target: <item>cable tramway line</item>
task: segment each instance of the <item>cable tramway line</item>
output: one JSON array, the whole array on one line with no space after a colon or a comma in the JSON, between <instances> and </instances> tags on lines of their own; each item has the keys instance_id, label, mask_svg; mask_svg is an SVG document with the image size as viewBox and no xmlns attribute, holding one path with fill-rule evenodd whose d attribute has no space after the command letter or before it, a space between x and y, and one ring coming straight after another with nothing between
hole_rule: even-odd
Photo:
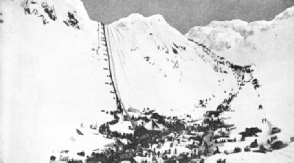
<instances>
[{"instance_id":1,"label":"cable tramway line","mask_svg":"<svg viewBox=\"0 0 294 163\"><path fill-rule=\"evenodd\" d=\"M110 48L109 40L110 39L105 36L108 36L108 30L106 25L102 23L98 23L98 47L100 45L105 47L105 51L102 53L107 57L103 59L108 62L108 67L106 68L107 67L102 68L110 73L106 76L110 78L110 82L105 82L105 84L110 85L111 85L113 89L114 90L109 92L112 93L116 96L115 97L117 107L117 111L118 109L120 113L124 112L126 116L127 120L131 122L133 129L135 129L137 125L136 126L136 122L131 120L131 116L128 113L121 99L118 88L117 83L115 76L115 72L113 67L110 66L114 64L113 61L113 60ZM100 30L101 28L101 31L99 31Z\"/></svg>"}]
</instances>

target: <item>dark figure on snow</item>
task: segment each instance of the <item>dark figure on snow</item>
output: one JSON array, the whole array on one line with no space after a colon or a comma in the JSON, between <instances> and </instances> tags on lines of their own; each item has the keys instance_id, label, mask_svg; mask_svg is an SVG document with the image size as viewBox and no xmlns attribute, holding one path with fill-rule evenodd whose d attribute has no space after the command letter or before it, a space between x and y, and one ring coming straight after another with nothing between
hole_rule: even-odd
<instances>
[{"instance_id":1,"label":"dark figure on snow","mask_svg":"<svg viewBox=\"0 0 294 163\"><path fill-rule=\"evenodd\" d=\"M83 151L76 154L80 156L85 156L85 152Z\"/></svg>"},{"instance_id":2,"label":"dark figure on snow","mask_svg":"<svg viewBox=\"0 0 294 163\"><path fill-rule=\"evenodd\" d=\"M254 148L258 147L257 139L255 139L255 141L250 144L250 148Z\"/></svg>"},{"instance_id":3,"label":"dark figure on snow","mask_svg":"<svg viewBox=\"0 0 294 163\"><path fill-rule=\"evenodd\" d=\"M266 118L264 118L263 120L262 118L262 123L266 123Z\"/></svg>"},{"instance_id":4,"label":"dark figure on snow","mask_svg":"<svg viewBox=\"0 0 294 163\"><path fill-rule=\"evenodd\" d=\"M216 152L215 150L214 154L219 154L220 152L218 146L216 146Z\"/></svg>"},{"instance_id":5,"label":"dark figure on snow","mask_svg":"<svg viewBox=\"0 0 294 163\"><path fill-rule=\"evenodd\" d=\"M55 156L51 156L50 159L50 161L55 161L56 157Z\"/></svg>"}]
</instances>

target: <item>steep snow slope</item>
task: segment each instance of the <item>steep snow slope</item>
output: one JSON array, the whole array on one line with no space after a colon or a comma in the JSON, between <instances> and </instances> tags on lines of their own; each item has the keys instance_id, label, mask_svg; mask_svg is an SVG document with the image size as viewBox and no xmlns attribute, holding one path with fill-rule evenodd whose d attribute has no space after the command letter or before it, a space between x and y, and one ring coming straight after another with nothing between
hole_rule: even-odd
<instances>
[{"instance_id":1,"label":"steep snow slope","mask_svg":"<svg viewBox=\"0 0 294 163\"><path fill-rule=\"evenodd\" d=\"M263 135L270 127L260 123L261 119L265 117L275 126L281 127L283 131L279 138L287 141L292 134L293 123L291 119L293 115L292 103L292 85L293 75L290 70L293 64L291 55L293 39L291 34L293 29L292 8L277 17L273 22L256 22L256 25L240 22L211 23L207 34L218 31L203 42L196 40L204 34L182 36L178 31L168 25L162 17L158 15L147 18L135 14L108 25L106 29L106 33L111 66L114 80L122 101L127 108L132 107L139 109L149 107L165 114L172 114L181 115L193 110L193 116L201 117L206 110L215 110L224 100L236 95L231 104L231 108L236 111L228 114L231 118L226 122L235 124L236 128L234 132L235 136L246 127L254 125L264 129ZM116 110L115 97L107 69L109 65L105 54L106 48L103 43L101 30L97 31L101 24L90 20L81 2L77 0L68 0L64 1L54 0L29 0L22 3L6 0L1 3L1 22L0 26L1 36L1 82L1 137L0 158L6 162L45 162L49 160L50 150L62 147L59 149L69 148L68 139L74 135L75 128L81 124L96 123L98 125L111 120L112 116L105 116L100 110ZM78 137L79 142L74 144L74 148L84 149L87 145L99 147L108 142L101 136L86 138ZM255 85L250 83L254 77L261 83L261 87L256 90ZM263 105L265 110L261 112L257 110L259 104ZM213 53L209 48L223 52ZM266 137L260 137L261 141L266 141ZM256 26L261 29L256 31ZM226 47L232 47L228 51ZM253 31L250 26L254 26Z\"/></svg>"},{"instance_id":2,"label":"steep snow slope","mask_svg":"<svg viewBox=\"0 0 294 163\"><path fill-rule=\"evenodd\" d=\"M111 55L113 59L113 64L117 86L121 95L122 100L127 107L134 107L140 109L150 107L160 112L170 113L170 109L177 110L182 110L192 109L198 107L201 99L210 106L214 108L224 100L232 89L238 90L237 82L232 73L223 74L218 72L214 69L215 63L206 62L202 48L200 46L196 47L177 31L166 23L162 16L158 15L146 18L138 14L133 14L128 17L120 20L109 25L107 30ZM221 86L219 81L224 81Z\"/></svg>"},{"instance_id":3,"label":"steep snow slope","mask_svg":"<svg viewBox=\"0 0 294 163\"><path fill-rule=\"evenodd\" d=\"M5 64L1 65L3 82L0 87L4 95L1 99L1 136L1 149L4 160L43 162L48 160L48 150L66 146L65 140L74 135L74 128L83 123L96 123L100 124L110 120L99 110L112 110L116 109L112 86L104 83L110 83L109 74L105 69L108 65L103 54L104 48L100 46L101 40L97 40L99 34L97 30L98 23L90 21L79 1L61 1L53 0L36 1L30 0L22 3L10 1L1 2L5 8L1 8L3 23L1 23L1 62ZM194 44L190 42L176 30L169 26L161 16L154 16L146 19L139 15L132 15L128 18L123 19L108 26L107 34L117 86L123 102L127 108L131 106L140 109L147 107L155 108L159 111L167 113L172 109L177 113L185 114L184 110L196 110L200 107L216 108L229 94L224 91L238 88L238 83L232 74L222 74L216 71L214 63L204 57L200 47L195 48ZM27 151L26 156L21 152ZM11 155L20 155L16 158ZM194 116L202 116L202 113Z\"/></svg>"},{"instance_id":4,"label":"steep snow slope","mask_svg":"<svg viewBox=\"0 0 294 163\"><path fill-rule=\"evenodd\" d=\"M105 87L105 81L110 80L106 78L107 73L103 69L103 62L101 56L97 55L97 23L91 21L84 15L85 11L80 1L65 1L53 0L51 1L36 1L30 5L35 5L37 14L24 14L24 8L22 3L11 1L1 1L1 19L4 21L0 24L1 82L1 106L0 123L1 127L0 152L0 160L6 162L48 162L51 151L61 146L64 147L66 142L75 131L75 127L80 126L80 123L103 123L109 119L100 113L100 109L111 110L116 109L116 105L110 93L111 87ZM46 7L42 8L42 2L47 2L53 8L58 19L54 20L44 16L48 23L44 23L41 15L46 15L45 11ZM72 26L68 26L63 22L69 19L68 12L76 11L76 14L82 14L76 18L79 29Z\"/></svg>"},{"instance_id":5,"label":"steep snow slope","mask_svg":"<svg viewBox=\"0 0 294 163\"><path fill-rule=\"evenodd\" d=\"M294 41L293 34L294 22L293 24L294 7L292 7L280 14L272 21L261 21L249 23L237 20L222 22L213 22L207 27L196 27L190 30L186 35L191 40L202 43L217 52L217 54L236 64L245 65L254 64L257 70L253 74L261 86L257 91L260 96L257 99L255 94L248 94L248 99L247 100L239 98L240 101L235 101L236 105L241 106L245 109L250 106L240 105L242 99L243 103L249 104L252 103L252 100L257 101L264 106L267 119L274 125L281 127L284 132L280 137L285 141L289 141L289 137L294 135L293 129L294 125L293 117L294 113L293 108L293 72L293 61ZM237 107L238 109L242 109L242 107Z\"/></svg>"}]
</instances>

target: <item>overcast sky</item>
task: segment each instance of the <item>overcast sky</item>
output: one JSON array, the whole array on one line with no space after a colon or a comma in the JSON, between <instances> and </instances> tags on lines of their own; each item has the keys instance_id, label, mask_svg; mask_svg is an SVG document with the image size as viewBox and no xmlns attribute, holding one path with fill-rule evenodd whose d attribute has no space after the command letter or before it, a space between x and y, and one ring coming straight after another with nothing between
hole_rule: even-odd
<instances>
[{"instance_id":1,"label":"overcast sky","mask_svg":"<svg viewBox=\"0 0 294 163\"><path fill-rule=\"evenodd\" d=\"M188 32L188 30L195 26L201 26L209 24L213 20L224 20L241 19L246 21L265 20L272 20L277 14L294 5L294 0L82 0L91 19L109 24L121 18L126 17L132 13L139 13L145 16L148 16L156 14L161 14L169 24L177 29L184 34Z\"/></svg>"}]
</instances>

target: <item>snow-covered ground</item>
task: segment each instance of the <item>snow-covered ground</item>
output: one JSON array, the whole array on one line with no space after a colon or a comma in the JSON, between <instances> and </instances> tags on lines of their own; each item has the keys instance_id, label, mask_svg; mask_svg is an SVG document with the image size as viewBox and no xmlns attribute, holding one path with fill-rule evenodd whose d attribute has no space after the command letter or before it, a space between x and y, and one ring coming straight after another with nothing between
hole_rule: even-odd
<instances>
[{"instance_id":1,"label":"snow-covered ground","mask_svg":"<svg viewBox=\"0 0 294 163\"><path fill-rule=\"evenodd\" d=\"M225 159L226 159L226 163L234 163L238 162L245 163L257 163L261 162L276 163L280 162L287 163L292 163L294 162L294 158L293 154L294 150L294 143L291 143L288 147L280 150L275 151L265 154L250 152L244 152L231 155L219 154L212 156L207 158L206 162L209 163L214 163L221 158L222 160Z\"/></svg>"},{"instance_id":2,"label":"snow-covered ground","mask_svg":"<svg viewBox=\"0 0 294 163\"><path fill-rule=\"evenodd\" d=\"M282 132L278 135L279 139L288 142L294 136L293 81L293 47L294 8L289 8L270 22L262 21L249 23L238 20L223 22L214 21L208 27L194 27L185 37L166 22L162 16L158 15L145 18L137 13L106 26L106 34L115 85L126 108L132 107L141 110L148 107L168 116L182 116L191 113L193 119L201 118L207 110L213 110L232 94L239 94L231 103L232 112L227 112L222 116L231 118L225 122L234 124L237 128L231 133L232 138L247 127L258 127L263 130L258 141L266 142L270 126L266 123L261 123L265 117L271 125L281 128ZM71 149L76 152L83 150L89 154L93 148L102 148L113 141L100 135L95 135L82 127L92 124L100 125L114 118L103 112L116 110L116 102L109 76L107 56L105 56L105 47L101 41L101 24L90 20L80 0L31 0L22 2L5 0L0 2L0 48L1 91L0 100L1 104L0 125L0 162L48 162L50 155L58 150ZM293 162L293 143L284 149L265 154L253 153L245 153L223 156L216 155L208 158L207 162L226 157L231 162L270 162ZM217 68L225 68L217 64L215 55L219 56L236 65L253 65L252 77L257 79L261 87L255 90L249 81L241 88L232 69L225 67L226 73L220 73ZM128 126L119 121L113 130L127 130ZM207 46L214 54L205 52L203 48L194 42ZM77 135L76 128L83 132L84 136ZM199 105L201 99L206 107ZM259 105L263 105L263 110L258 110Z\"/></svg>"}]
</instances>

